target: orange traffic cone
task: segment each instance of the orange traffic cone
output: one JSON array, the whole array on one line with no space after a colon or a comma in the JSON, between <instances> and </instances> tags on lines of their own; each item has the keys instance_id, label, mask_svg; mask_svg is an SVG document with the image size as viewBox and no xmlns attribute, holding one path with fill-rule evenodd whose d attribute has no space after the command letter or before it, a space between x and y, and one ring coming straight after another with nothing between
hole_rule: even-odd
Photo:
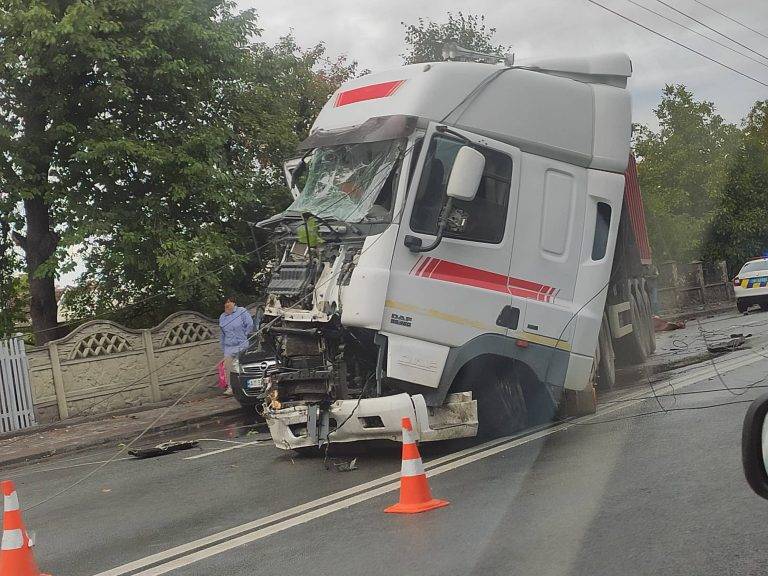
<instances>
[{"instance_id":1,"label":"orange traffic cone","mask_svg":"<svg viewBox=\"0 0 768 576\"><path fill-rule=\"evenodd\" d=\"M400 499L398 503L385 509L386 513L399 513L410 514L422 512L436 508L447 506L450 502L432 498L421 458L414 437L410 418L404 417L402 421L403 444L401 476Z\"/></svg>"},{"instance_id":2,"label":"orange traffic cone","mask_svg":"<svg viewBox=\"0 0 768 576\"><path fill-rule=\"evenodd\" d=\"M2 540L0 547L0 576L47 576L40 573L35 562L31 548L33 544L26 531L21 515L18 497L13 482L9 481L1 481L4 500L3 527Z\"/></svg>"}]
</instances>

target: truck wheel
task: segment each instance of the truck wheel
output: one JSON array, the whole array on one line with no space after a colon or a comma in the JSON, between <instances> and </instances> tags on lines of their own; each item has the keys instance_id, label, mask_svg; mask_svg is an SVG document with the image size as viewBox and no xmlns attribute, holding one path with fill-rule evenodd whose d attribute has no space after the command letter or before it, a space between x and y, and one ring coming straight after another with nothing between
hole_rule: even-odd
<instances>
[{"instance_id":1,"label":"truck wheel","mask_svg":"<svg viewBox=\"0 0 768 576\"><path fill-rule=\"evenodd\" d=\"M528 412L524 395L518 372L509 362L489 362L489 366L483 372L482 381L473 383L473 395L478 401L478 417L479 423L478 436L489 437L503 436L513 434L525 428L528 424Z\"/></svg>"},{"instance_id":2,"label":"truck wheel","mask_svg":"<svg viewBox=\"0 0 768 576\"><path fill-rule=\"evenodd\" d=\"M646 330L641 311L636 298L632 290L628 295L628 300L630 304L631 318L633 328L632 332L622 337L620 341L624 353L630 364L639 364L646 361L648 354L648 344Z\"/></svg>"},{"instance_id":3,"label":"truck wheel","mask_svg":"<svg viewBox=\"0 0 768 576\"><path fill-rule=\"evenodd\" d=\"M748 309L749 307L743 299L737 299L736 303L737 307L737 310L741 313L745 313Z\"/></svg>"},{"instance_id":4,"label":"truck wheel","mask_svg":"<svg viewBox=\"0 0 768 576\"><path fill-rule=\"evenodd\" d=\"M607 391L612 390L615 385L616 376L615 369L615 353L613 347L609 323L606 315L604 312L598 339L598 355L599 359L597 385L600 390Z\"/></svg>"},{"instance_id":5,"label":"truck wheel","mask_svg":"<svg viewBox=\"0 0 768 576\"><path fill-rule=\"evenodd\" d=\"M650 295L645 280L641 278L640 285L640 292L644 305L646 316L647 328L649 339L649 355L655 354L656 348L655 329L653 319L653 313L650 299Z\"/></svg>"}]
</instances>

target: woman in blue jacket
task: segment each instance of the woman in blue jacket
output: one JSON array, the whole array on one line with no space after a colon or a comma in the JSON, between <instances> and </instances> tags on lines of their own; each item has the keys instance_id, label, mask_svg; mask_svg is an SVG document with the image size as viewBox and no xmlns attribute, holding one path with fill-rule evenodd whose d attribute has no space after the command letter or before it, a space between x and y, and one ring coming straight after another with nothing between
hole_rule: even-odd
<instances>
[{"instance_id":1,"label":"woman in blue jacket","mask_svg":"<svg viewBox=\"0 0 768 576\"><path fill-rule=\"evenodd\" d=\"M221 333L221 345L224 358L224 364L227 380L227 386L223 394L232 395L229 378L233 360L240 352L248 347L248 336L253 332L253 320L250 314L245 308L237 306L235 297L230 296L225 299L224 306L224 312L220 315L219 322Z\"/></svg>"}]
</instances>

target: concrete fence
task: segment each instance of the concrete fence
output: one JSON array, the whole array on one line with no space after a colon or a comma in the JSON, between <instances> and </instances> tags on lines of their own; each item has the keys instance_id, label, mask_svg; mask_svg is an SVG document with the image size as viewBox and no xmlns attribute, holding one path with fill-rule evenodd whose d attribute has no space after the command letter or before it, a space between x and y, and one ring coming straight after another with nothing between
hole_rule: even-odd
<instances>
[{"instance_id":1,"label":"concrete fence","mask_svg":"<svg viewBox=\"0 0 768 576\"><path fill-rule=\"evenodd\" d=\"M172 315L154 328L138 330L130 329L111 321L95 320L84 323L65 337L51 342L45 346L29 348L27 354L33 399L39 422L49 422L77 416L112 411L176 397L200 377L204 380L191 396L206 392L206 387L215 384L217 377L216 365L221 358L218 321L194 312L180 312Z\"/></svg>"}]
</instances>

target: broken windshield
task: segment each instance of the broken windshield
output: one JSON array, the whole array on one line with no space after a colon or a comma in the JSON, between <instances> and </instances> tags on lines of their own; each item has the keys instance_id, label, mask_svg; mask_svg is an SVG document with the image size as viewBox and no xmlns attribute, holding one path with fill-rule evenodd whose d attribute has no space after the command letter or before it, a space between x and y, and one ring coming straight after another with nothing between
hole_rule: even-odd
<instances>
[{"instance_id":1,"label":"broken windshield","mask_svg":"<svg viewBox=\"0 0 768 576\"><path fill-rule=\"evenodd\" d=\"M287 210L295 212L310 212L316 216L349 222L360 222L367 218L382 219L390 213L393 199L394 169L405 143L404 139L369 143L347 144L316 149L308 160L305 184L300 194Z\"/></svg>"}]
</instances>

